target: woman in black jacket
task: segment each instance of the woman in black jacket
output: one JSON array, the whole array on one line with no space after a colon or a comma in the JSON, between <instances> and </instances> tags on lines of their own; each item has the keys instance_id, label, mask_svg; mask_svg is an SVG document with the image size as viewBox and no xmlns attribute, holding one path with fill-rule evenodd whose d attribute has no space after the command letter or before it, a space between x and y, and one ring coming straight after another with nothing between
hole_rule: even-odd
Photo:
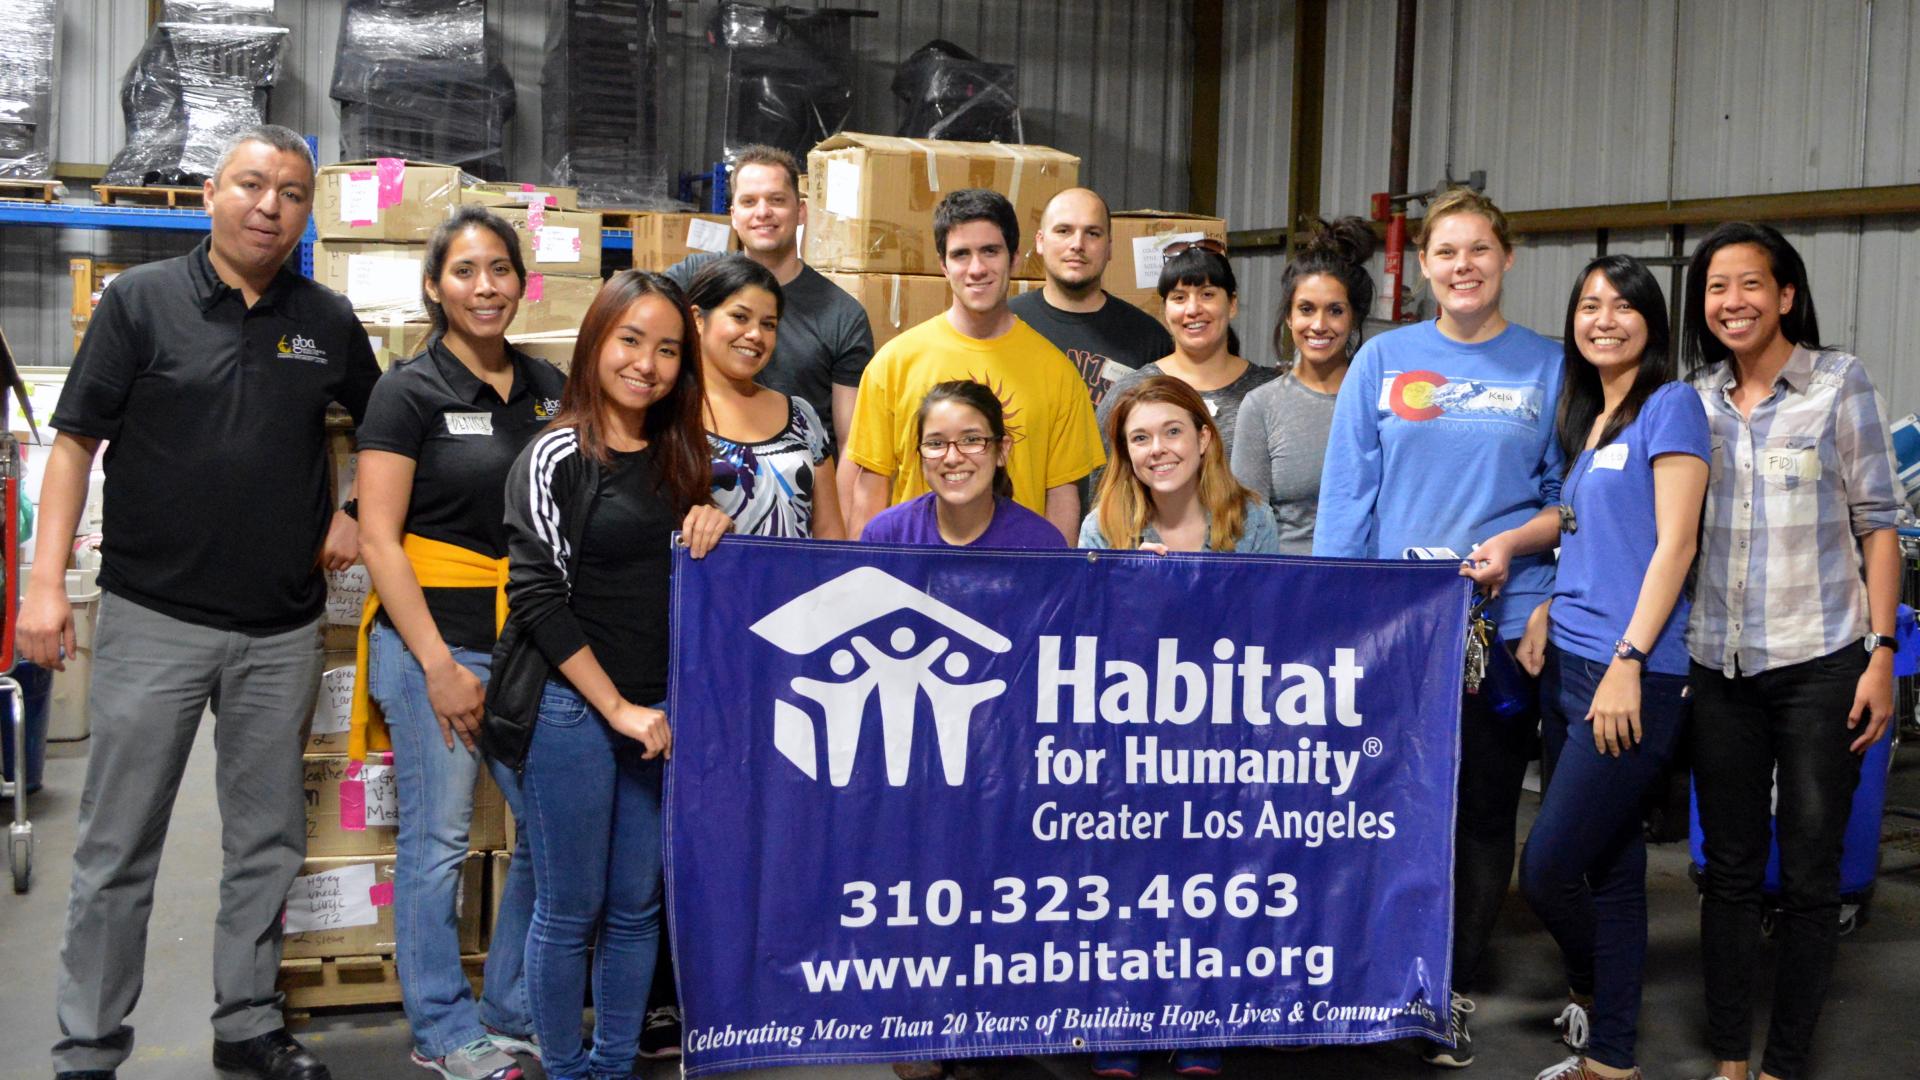
<instances>
[{"instance_id":1,"label":"woman in black jacket","mask_svg":"<svg viewBox=\"0 0 1920 1080\"><path fill-rule=\"evenodd\" d=\"M657 946L662 894L661 787L671 737L666 712L670 538L677 527L695 558L705 556L732 522L709 502L709 456L700 413L702 399L695 321L679 288L662 275L626 270L607 282L585 316L557 418L521 455L508 479L509 603L514 621L552 667L525 750L523 785L537 892L527 951L527 984L547 1075L554 1080L624 1079L631 1074ZM590 1055L582 1043L579 1024L589 944L595 948L596 1027Z\"/></svg>"}]
</instances>

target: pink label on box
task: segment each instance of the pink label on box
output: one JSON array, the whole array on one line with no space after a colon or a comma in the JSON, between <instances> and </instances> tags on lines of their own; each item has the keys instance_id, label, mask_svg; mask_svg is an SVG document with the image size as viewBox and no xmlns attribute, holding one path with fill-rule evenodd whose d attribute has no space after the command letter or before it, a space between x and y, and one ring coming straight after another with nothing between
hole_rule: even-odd
<instances>
[{"instance_id":1,"label":"pink label on box","mask_svg":"<svg viewBox=\"0 0 1920 1080\"><path fill-rule=\"evenodd\" d=\"M346 769L346 778L342 780L340 787L340 826L343 831L366 831L365 781L361 779L362 763L357 761L348 761Z\"/></svg>"},{"instance_id":2,"label":"pink label on box","mask_svg":"<svg viewBox=\"0 0 1920 1080\"><path fill-rule=\"evenodd\" d=\"M383 209L398 205L404 196L405 182L404 177L405 159L383 157L376 160L376 166L379 179L378 206Z\"/></svg>"},{"instance_id":3,"label":"pink label on box","mask_svg":"<svg viewBox=\"0 0 1920 1080\"><path fill-rule=\"evenodd\" d=\"M528 207L527 214L528 228L536 232L545 226L545 205L534 204Z\"/></svg>"},{"instance_id":4,"label":"pink label on box","mask_svg":"<svg viewBox=\"0 0 1920 1080\"><path fill-rule=\"evenodd\" d=\"M394 898L394 882L384 882L372 886L369 890L369 897L371 904L375 907L392 906Z\"/></svg>"},{"instance_id":5,"label":"pink label on box","mask_svg":"<svg viewBox=\"0 0 1920 1080\"><path fill-rule=\"evenodd\" d=\"M544 295L544 274L531 272L528 276L524 299L530 302L542 301Z\"/></svg>"}]
</instances>

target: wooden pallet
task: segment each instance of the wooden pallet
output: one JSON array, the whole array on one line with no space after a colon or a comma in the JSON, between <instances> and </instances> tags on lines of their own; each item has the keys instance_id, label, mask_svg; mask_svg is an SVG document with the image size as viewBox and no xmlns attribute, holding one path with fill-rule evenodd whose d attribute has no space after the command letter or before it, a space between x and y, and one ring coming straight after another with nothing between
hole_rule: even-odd
<instances>
[{"instance_id":1,"label":"wooden pallet","mask_svg":"<svg viewBox=\"0 0 1920 1080\"><path fill-rule=\"evenodd\" d=\"M198 187L177 187L97 184L93 188L99 204L104 206L123 205L191 209L203 209L203 190Z\"/></svg>"},{"instance_id":2,"label":"wooden pallet","mask_svg":"<svg viewBox=\"0 0 1920 1080\"><path fill-rule=\"evenodd\" d=\"M57 203L66 193L65 185L55 180L0 179L0 199L44 203Z\"/></svg>"},{"instance_id":3,"label":"wooden pallet","mask_svg":"<svg viewBox=\"0 0 1920 1080\"><path fill-rule=\"evenodd\" d=\"M285 995L289 1024L307 1019L313 1011L322 1009L363 1008L398 1005L403 998L393 956L356 956L333 958L302 958L282 960L277 986ZM463 955L461 964L478 997L487 953Z\"/></svg>"}]
</instances>

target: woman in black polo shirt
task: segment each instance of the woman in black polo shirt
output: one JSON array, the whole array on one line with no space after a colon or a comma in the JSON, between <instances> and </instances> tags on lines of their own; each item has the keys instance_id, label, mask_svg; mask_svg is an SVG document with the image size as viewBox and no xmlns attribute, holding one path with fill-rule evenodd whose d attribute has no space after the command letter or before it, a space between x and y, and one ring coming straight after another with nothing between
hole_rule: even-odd
<instances>
[{"instance_id":1,"label":"woman in black polo shirt","mask_svg":"<svg viewBox=\"0 0 1920 1080\"><path fill-rule=\"evenodd\" d=\"M363 630L368 646L356 686L354 752L391 740L400 814L395 871L395 928L404 1004L414 1036L413 1062L456 1080L511 1080L521 1074L510 1053L531 1053L531 1024L523 978L524 942L533 907L533 871L522 829L499 903L485 975L485 997L476 1005L460 963L455 908L459 870L467 851L474 788L483 759L474 746L494 642L504 611L507 543L503 493L510 465L555 414L565 378L555 367L512 350L504 338L526 283L521 251L510 225L481 206L463 206L433 233L425 258L423 292L436 329L425 352L382 376L358 434L361 549L375 586ZM512 770L493 762L491 770L517 819L521 816L519 780ZM385 724L363 724L362 687L385 715Z\"/></svg>"}]
</instances>

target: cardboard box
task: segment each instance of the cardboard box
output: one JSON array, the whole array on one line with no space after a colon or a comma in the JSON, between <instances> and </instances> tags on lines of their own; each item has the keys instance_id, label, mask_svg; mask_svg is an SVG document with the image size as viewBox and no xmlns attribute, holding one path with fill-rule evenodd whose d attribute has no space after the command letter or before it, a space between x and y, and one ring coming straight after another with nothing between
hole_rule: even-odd
<instances>
[{"instance_id":1,"label":"cardboard box","mask_svg":"<svg viewBox=\"0 0 1920 1080\"><path fill-rule=\"evenodd\" d=\"M493 206L515 206L524 207L541 201L550 209L579 210L578 193L576 188L560 186L509 182L482 182L470 186L462 192L462 200Z\"/></svg>"},{"instance_id":2,"label":"cardboard box","mask_svg":"<svg viewBox=\"0 0 1920 1080\"><path fill-rule=\"evenodd\" d=\"M963 188L989 188L1008 196L1021 223L1021 249L1014 263L1014 277L1040 278L1044 273L1032 243L1046 204L1057 192L1078 184L1079 158L1048 147L930 140L844 132L822 141L809 153L810 206L805 259L817 269L849 272L937 274L939 267L933 241L932 219L935 206L946 193Z\"/></svg>"},{"instance_id":3,"label":"cardboard box","mask_svg":"<svg viewBox=\"0 0 1920 1080\"><path fill-rule=\"evenodd\" d=\"M949 281L943 276L827 272L824 276L856 299L868 314L876 350L902 332L947 310L953 300Z\"/></svg>"},{"instance_id":4,"label":"cardboard box","mask_svg":"<svg viewBox=\"0 0 1920 1080\"><path fill-rule=\"evenodd\" d=\"M307 858L289 892L285 912L284 959L393 955L396 947L393 907L394 856ZM460 952L477 953L483 945L485 855L471 854L462 863L455 905Z\"/></svg>"},{"instance_id":5,"label":"cardboard box","mask_svg":"<svg viewBox=\"0 0 1920 1080\"><path fill-rule=\"evenodd\" d=\"M328 240L319 240L314 246L314 280L346 296L365 321L403 321L424 322L427 317L423 296L425 244Z\"/></svg>"},{"instance_id":6,"label":"cardboard box","mask_svg":"<svg viewBox=\"0 0 1920 1080\"><path fill-rule=\"evenodd\" d=\"M526 209L496 208L494 212L509 223L519 237L523 260L529 273L561 274L593 278L601 277L602 270L602 223L600 213L592 211L554 211L535 207Z\"/></svg>"},{"instance_id":7,"label":"cardboard box","mask_svg":"<svg viewBox=\"0 0 1920 1080\"><path fill-rule=\"evenodd\" d=\"M509 336L545 334L557 331L571 334L578 330L588 309L604 283L600 276L587 277L530 271L525 289L514 318L508 328Z\"/></svg>"},{"instance_id":8,"label":"cardboard box","mask_svg":"<svg viewBox=\"0 0 1920 1080\"><path fill-rule=\"evenodd\" d=\"M395 364L411 359L422 352L432 331L431 323L421 321L396 319L385 321L363 320L363 327L368 335L378 365L384 372Z\"/></svg>"},{"instance_id":9,"label":"cardboard box","mask_svg":"<svg viewBox=\"0 0 1920 1080\"><path fill-rule=\"evenodd\" d=\"M457 167L427 163L410 163L395 158L330 165L321 169L317 179L313 218L317 237L322 240L374 240L392 242L424 242L459 202L464 174Z\"/></svg>"},{"instance_id":10,"label":"cardboard box","mask_svg":"<svg viewBox=\"0 0 1920 1080\"><path fill-rule=\"evenodd\" d=\"M1112 257L1103 278L1103 286L1109 293L1138 307L1158 321L1163 318L1164 310L1157 288L1165 246L1178 241L1209 237L1226 244L1227 224L1222 218L1177 214L1154 210L1134 210L1113 213L1111 226Z\"/></svg>"},{"instance_id":11,"label":"cardboard box","mask_svg":"<svg viewBox=\"0 0 1920 1080\"><path fill-rule=\"evenodd\" d=\"M488 856L486 919L484 930L485 940L490 942L497 924L498 912L511 862L512 854L510 850L492 851Z\"/></svg>"},{"instance_id":12,"label":"cardboard box","mask_svg":"<svg viewBox=\"0 0 1920 1080\"><path fill-rule=\"evenodd\" d=\"M105 288L119 274L130 268L130 264L111 263L87 257L75 257L69 263L72 290L71 309L73 326L82 331L89 322Z\"/></svg>"},{"instance_id":13,"label":"cardboard box","mask_svg":"<svg viewBox=\"0 0 1920 1080\"><path fill-rule=\"evenodd\" d=\"M648 213L634 218L632 266L637 269L659 272L664 271L697 251L723 253L741 251L741 244L726 215L687 213Z\"/></svg>"},{"instance_id":14,"label":"cardboard box","mask_svg":"<svg viewBox=\"0 0 1920 1080\"><path fill-rule=\"evenodd\" d=\"M366 763L353 763L343 754L308 754L303 760L303 784L306 807L307 853L309 857L390 854L395 850L398 810L391 752L369 754ZM475 785L469 839L470 851L502 850L506 845L506 812L504 796L487 770L482 769Z\"/></svg>"},{"instance_id":15,"label":"cardboard box","mask_svg":"<svg viewBox=\"0 0 1920 1080\"><path fill-rule=\"evenodd\" d=\"M547 361L563 372L569 372L578 334L570 330L531 335L511 334L508 341L516 348L535 358Z\"/></svg>"}]
</instances>

